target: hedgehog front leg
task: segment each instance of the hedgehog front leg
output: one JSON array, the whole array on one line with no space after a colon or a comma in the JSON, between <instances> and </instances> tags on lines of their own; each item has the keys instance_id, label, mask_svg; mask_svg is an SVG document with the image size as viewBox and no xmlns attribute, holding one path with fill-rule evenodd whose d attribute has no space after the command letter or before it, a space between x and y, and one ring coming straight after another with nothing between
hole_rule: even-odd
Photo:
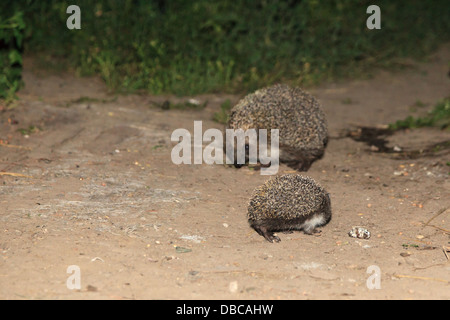
<instances>
[{"instance_id":1,"label":"hedgehog front leg","mask_svg":"<svg viewBox=\"0 0 450 320\"><path fill-rule=\"evenodd\" d=\"M295 167L297 171L303 171L305 172L309 170L311 166L311 161L307 160L303 160L303 161L297 163Z\"/></svg>"},{"instance_id":2,"label":"hedgehog front leg","mask_svg":"<svg viewBox=\"0 0 450 320\"><path fill-rule=\"evenodd\" d=\"M279 242L282 240L277 236L275 236L273 232L269 231L266 227L262 226L253 226L255 230L258 234L262 236L268 241L273 243L274 242Z\"/></svg>"},{"instance_id":3,"label":"hedgehog front leg","mask_svg":"<svg viewBox=\"0 0 450 320\"><path fill-rule=\"evenodd\" d=\"M293 169L299 171L304 171L304 172L308 171L311 166L312 162L313 161L304 158L298 155L296 160L290 160L284 161L287 165L288 166Z\"/></svg>"}]
</instances>

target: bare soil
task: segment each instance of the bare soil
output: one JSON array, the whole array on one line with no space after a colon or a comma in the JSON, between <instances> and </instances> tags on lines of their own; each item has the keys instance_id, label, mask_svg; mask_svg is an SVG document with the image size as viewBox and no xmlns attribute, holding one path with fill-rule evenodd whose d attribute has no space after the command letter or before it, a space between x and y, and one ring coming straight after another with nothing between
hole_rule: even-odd
<instances>
[{"instance_id":1,"label":"bare soil","mask_svg":"<svg viewBox=\"0 0 450 320\"><path fill-rule=\"evenodd\" d=\"M218 94L192 97L209 104L203 111L163 110L154 105L167 100L178 102L188 98L142 95L116 96L109 93L99 79L52 74L34 70L32 61L26 60L24 75L25 87L19 94L20 99L15 108L0 112L0 298L5 299L450 299L450 263L443 248L450 246L450 226L449 131L430 128L401 131L384 137L387 146L399 151L385 152L369 142L356 141L349 132L358 132L360 126L380 128L405 116L422 114L443 97L450 95L449 61L450 47L446 46L427 60L399 73L380 72L370 80L352 80L326 84L307 90L320 100L328 117L331 138L324 157L315 163L306 174L317 180L331 195L333 218L317 237L301 233L279 234L281 243L269 243L250 228L246 219L247 204L253 189L269 178L248 167L237 169L223 165L173 165L170 156L173 144L169 139L174 129L185 128L192 132L194 120L203 120L203 130L223 127L211 120L226 98L236 103L241 96ZM81 289L68 289L66 282L70 275L67 270L73 264L81 270ZM363 226L372 233L369 240L352 238L347 234L353 226ZM380 288L371 290L367 285L375 282L371 265L380 269ZM278 175L293 171L288 166L281 165ZM428 105L411 110L418 100Z\"/></svg>"}]
</instances>

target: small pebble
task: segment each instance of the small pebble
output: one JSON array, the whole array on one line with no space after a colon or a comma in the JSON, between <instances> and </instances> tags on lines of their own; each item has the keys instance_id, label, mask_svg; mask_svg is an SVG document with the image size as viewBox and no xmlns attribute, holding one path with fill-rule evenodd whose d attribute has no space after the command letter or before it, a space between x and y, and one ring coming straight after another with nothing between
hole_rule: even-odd
<instances>
[{"instance_id":1,"label":"small pebble","mask_svg":"<svg viewBox=\"0 0 450 320\"><path fill-rule=\"evenodd\" d=\"M236 281L232 281L231 283L230 281L229 287L229 291L232 293L236 293L238 290L238 282Z\"/></svg>"},{"instance_id":2,"label":"small pebble","mask_svg":"<svg viewBox=\"0 0 450 320\"><path fill-rule=\"evenodd\" d=\"M348 234L351 237L362 239L369 239L371 235L370 232L366 229L362 227L353 227Z\"/></svg>"}]
</instances>

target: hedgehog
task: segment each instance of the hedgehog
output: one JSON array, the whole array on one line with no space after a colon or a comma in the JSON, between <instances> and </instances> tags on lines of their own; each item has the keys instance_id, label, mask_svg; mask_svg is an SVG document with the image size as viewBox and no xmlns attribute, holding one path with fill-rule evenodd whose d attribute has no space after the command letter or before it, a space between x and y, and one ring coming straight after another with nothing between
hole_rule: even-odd
<instances>
[{"instance_id":1,"label":"hedgehog","mask_svg":"<svg viewBox=\"0 0 450 320\"><path fill-rule=\"evenodd\" d=\"M247 218L250 226L259 234L265 238L268 242L279 242L281 239L273 234L278 231L289 232L294 230L301 231L309 235L320 232L316 227L325 226L331 219L331 206L329 194L312 178L298 174L285 174L268 180L262 185L255 189L249 202Z\"/></svg>"},{"instance_id":2,"label":"hedgehog","mask_svg":"<svg viewBox=\"0 0 450 320\"><path fill-rule=\"evenodd\" d=\"M312 162L322 157L328 140L328 131L325 115L318 101L311 95L299 88L281 84L264 88L246 96L242 99L232 108L227 125L227 129L241 129L245 130L250 129L267 129L268 135L268 144L270 140L270 129L279 129L279 159L292 168L302 171L307 171L310 167ZM235 167L240 167L243 165L235 163ZM247 138L246 151L248 153L248 140ZM245 159L248 163L248 154Z\"/></svg>"}]
</instances>

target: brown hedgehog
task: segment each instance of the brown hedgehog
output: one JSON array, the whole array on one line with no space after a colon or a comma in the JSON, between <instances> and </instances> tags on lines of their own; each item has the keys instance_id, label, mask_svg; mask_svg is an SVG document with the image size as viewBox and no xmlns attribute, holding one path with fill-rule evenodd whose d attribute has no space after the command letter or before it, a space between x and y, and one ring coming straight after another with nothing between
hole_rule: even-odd
<instances>
[{"instance_id":1,"label":"brown hedgehog","mask_svg":"<svg viewBox=\"0 0 450 320\"><path fill-rule=\"evenodd\" d=\"M286 163L290 166L301 171L307 171L314 160L322 157L328 138L327 122L319 103L313 96L296 87L292 88L286 85L279 84L264 88L246 96L232 108L227 126L230 129L241 129L245 130L250 129L268 129L268 142L270 142L270 129L279 129L279 141L280 161Z\"/></svg>"},{"instance_id":2,"label":"brown hedgehog","mask_svg":"<svg viewBox=\"0 0 450 320\"><path fill-rule=\"evenodd\" d=\"M331 219L331 206L329 194L311 178L296 174L285 174L287 175L278 176L267 181L262 185L255 189L248 206L248 220L251 227L263 237L270 242L279 242L280 238L274 235L274 232L279 231L301 230L307 234L311 234L318 232L315 228L327 224Z\"/></svg>"}]
</instances>

